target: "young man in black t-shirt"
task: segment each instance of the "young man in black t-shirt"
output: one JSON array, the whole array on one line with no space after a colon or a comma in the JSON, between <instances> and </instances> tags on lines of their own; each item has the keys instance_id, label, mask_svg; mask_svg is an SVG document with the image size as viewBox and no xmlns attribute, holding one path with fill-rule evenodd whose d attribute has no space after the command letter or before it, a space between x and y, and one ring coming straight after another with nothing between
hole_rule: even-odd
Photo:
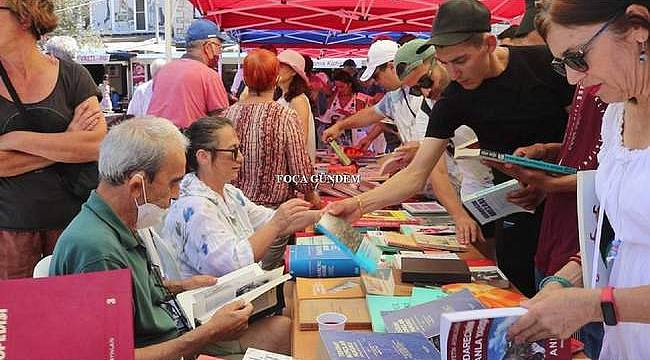
<instances>
[{"instance_id":1,"label":"young man in black t-shirt","mask_svg":"<svg viewBox=\"0 0 650 360\"><path fill-rule=\"evenodd\" d=\"M466 125L475 130L482 148L509 153L520 147L540 142L561 142L567 119L566 107L570 105L574 89L551 69L552 55L546 47L524 47L512 48L498 47L496 37L490 34L490 11L477 0L449 0L441 6L433 26L433 34L428 46L436 45L436 59L449 71L452 82L433 107L426 136L411 164L380 187L351 199L332 204L329 212L354 220L364 213L400 202L421 188L431 170L443 152L449 139L460 125ZM534 215L522 213L505 218L497 233L497 257L501 268L515 285L527 296L534 295L534 258L541 215L541 207ZM531 186L526 186L514 196L536 199L539 191ZM495 171L495 182L507 181L506 176Z\"/></svg>"}]
</instances>

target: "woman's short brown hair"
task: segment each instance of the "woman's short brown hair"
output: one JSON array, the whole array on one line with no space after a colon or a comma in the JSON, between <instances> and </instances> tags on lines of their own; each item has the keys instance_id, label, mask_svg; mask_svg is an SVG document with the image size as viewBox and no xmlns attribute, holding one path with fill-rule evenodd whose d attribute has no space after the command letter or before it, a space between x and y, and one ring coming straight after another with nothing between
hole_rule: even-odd
<instances>
[{"instance_id":1,"label":"woman's short brown hair","mask_svg":"<svg viewBox=\"0 0 650 360\"><path fill-rule=\"evenodd\" d=\"M536 18L536 26L538 31L543 38L547 38L550 22L566 27L591 25L605 22L610 20L615 17L619 17L611 24L611 29L616 33L622 34L631 28L638 27L650 29L650 21L637 16L623 16L628 6L635 4L644 6L650 9L650 1L646 0L601 0L596 3L592 0L542 0L540 5L540 11Z\"/></svg>"},{"instance_id":2,"label":"woman's short brown hair","mask_svg":"<svg viewBox=\"0 0 650 360\"><path fill-rule=\"evenodd\" d=\"M31 26L31 31L36 37L38 40L43 35L53 31L58 26L58 18L55 13L55 8L52 0L32 0L28 1L18 0L7 0L7 5L19 20L21 23L30 24Z\"/></svg>"}]
</instances>

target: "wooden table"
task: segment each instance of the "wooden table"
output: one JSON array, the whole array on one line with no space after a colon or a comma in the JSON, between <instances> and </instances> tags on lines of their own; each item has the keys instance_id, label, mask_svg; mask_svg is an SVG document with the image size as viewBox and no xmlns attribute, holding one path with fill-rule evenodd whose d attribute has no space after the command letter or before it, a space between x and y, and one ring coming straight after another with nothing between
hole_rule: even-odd
<instances>
[{"instance_id":1,"label":"wooden table","mask_svg":"<svg viewBox=\"0 0 650 360\"><path fill-rule=\"evenodd\" d=\"M319 331L310 331L300 330L299 322L294 320L292 326L292 356L297 360L324 360L318 358L318 351L320 344ZM458 253L459 257L465 260L483 259L485 258L474 246L469 246L468 252ZM295 285L290 288L291 294L291 301L292 305L291 314L291 319L298 319L299 303L295 289ZM588 359L582 352L573 357L574 360L579 360ZM399 286L399 279L396 278L396 287ZM332 301L337 301L333 299Z\"/></svg>"},{"instance_id":2,"label":"wooden table","mask_svg":"<svg viewBox=\"0 0 650 360\"><path fill-rule=\"evenodd\" d=\"M292 328L292 351L293 357L297 360L323 360L318 358L318 348L320 345L319 331L310 331L300 330L299 321L293 321ZM471 245L466 252L458 253L459 257L466 260L473 259L484 259L485 257ZM298 319L299 303L294 285L291 290L292 291L291 298L292 306L291 313L292 319ZM396 288L400 286L400 282L399 278L395 278Z\"/></svg>"}]
</instances>

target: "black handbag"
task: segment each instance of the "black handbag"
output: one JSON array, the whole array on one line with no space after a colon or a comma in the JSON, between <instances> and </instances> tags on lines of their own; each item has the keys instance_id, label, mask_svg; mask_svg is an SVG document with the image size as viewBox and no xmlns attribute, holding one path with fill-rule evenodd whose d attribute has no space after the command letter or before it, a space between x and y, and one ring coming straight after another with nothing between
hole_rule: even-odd
<instances>
[{"instance_id":1,"label":"black handbag","mask_svg":"<svg viewBox=\"0 0 650 360\"><path fill-rule=\"evenodd\" d=\"M81 200L86 201L89 196L91 191L97 187L98 183L98 170L97 161L85 163L56 163L54 166L56 171L59 176L63 186L66 190ZM37 131L39 127L20 99L2 63L0 61L0 75L13 101L25 123L30 124L31 131Z\"/></svg>"}]
</instances>

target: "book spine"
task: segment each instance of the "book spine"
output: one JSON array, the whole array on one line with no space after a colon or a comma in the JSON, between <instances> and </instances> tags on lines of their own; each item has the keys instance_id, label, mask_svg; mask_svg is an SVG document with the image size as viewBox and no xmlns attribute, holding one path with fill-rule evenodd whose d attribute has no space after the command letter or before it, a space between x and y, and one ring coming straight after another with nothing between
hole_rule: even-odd
<instances>
[{"instance_id":1,"label":"book spine","mask_svg":"<svg viewBox=\"0 0 650 360\"><path fill-rule=\"evenodd\" d=\"M291 266L290 271L294 277L298 277L321 278L336 277L359 276L360 272L359 266L350 258L346 259L318 258L300 258L292 257L290 262Z\"/></svg>"},{"instance_id":2,"label":"book spine","mask_svg":"<svg viewBox=\"0 0 650 360\"><path fill-rule=\"evenodd\" d=\"M482 149L480 152L480 156L494 161L514 164L524 167L531 168L564 175L572 175L577 173L576 169L539 160L516 156L508 154L504 154L489 150Z\"/></svg>"},{"instance_id":3,"label":"book spine","mask_svg":"<svg viewBox=\"0 0 650 360\"><path fill-rule=\"evenodd\" d=\"M335 140L334 140L330 142L330 145L336 154L340 161L344 166L347 166L351 164L351 160L349 158L344 152L343 150Z\"/></svg>"},{"instance_id":4,"label":"book spine","mask_svg":"<svg viewBox=\"0 0 650 360\"><path fill-rule=\"evenodd\" d=\"M577 174L577 170L573 168L559 165L538 160L521 157L510 155L504 155L504 159L506 162L525 167L534 168L545 171L555 173L567 175Z\"/></svg>"}]
</instances>

